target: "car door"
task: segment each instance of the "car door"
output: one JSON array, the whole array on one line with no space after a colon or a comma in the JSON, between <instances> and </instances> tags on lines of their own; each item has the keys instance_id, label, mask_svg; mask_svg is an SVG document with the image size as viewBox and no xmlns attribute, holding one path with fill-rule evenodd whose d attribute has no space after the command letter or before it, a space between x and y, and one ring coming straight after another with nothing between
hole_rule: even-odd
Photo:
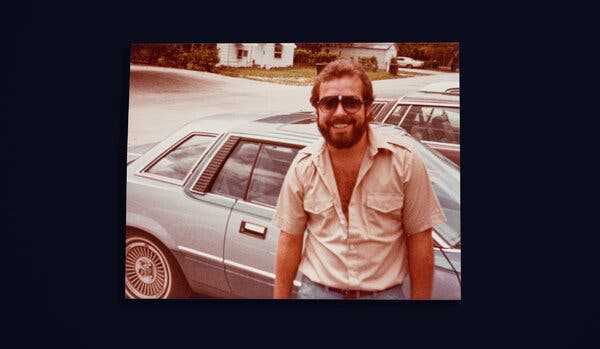
<instances>
[{"instance_id":1,"label":"car door","mask_svg":"<svg viewBox=\"0 0 600 349\"><path fill-rule=\"evenodd\" d=\"M223 260L227 283L231 291L230 296L240 298L271 298L274 284L274 259L280 230L270 223L285 174L297 152L302 147L297 145L288 145L234 134L230 134L225 139L222 146L190 189L190 195L197 197L201 200L217 202L225 208L232 208L228 217L226 231L223 240ZM296 289L300 284L298 275L296 284ZM216 212L208 212L209 215Z\"/></svg>"},{"instance_id":2,"label":"car door","mask_svg":"<svg viewBox=\"0 0 600 349\"><path fill-rule=\"evenodd\" d=\"M237 296L245 298L272 298L273 294L275 256L280 230L271 223L279 193L286 173L300 147L279 143L261 142L254 162L250 179L247 185L246 193L235 202L229 223L225 240L225 270L232 292ZM298 275L294 289L294 293L300 284Z\"/></svg>"}]
</instances>

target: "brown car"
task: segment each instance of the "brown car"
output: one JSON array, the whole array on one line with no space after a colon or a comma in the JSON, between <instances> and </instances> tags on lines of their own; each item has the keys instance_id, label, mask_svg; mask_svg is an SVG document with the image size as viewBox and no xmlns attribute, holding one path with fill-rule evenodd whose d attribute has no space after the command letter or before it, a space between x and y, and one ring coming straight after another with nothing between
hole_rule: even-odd
<instances>
[{"instance_id":1,"label":"brown car","mask_svg":"<svg viewBox=\"0 0 600 349\"><path fill-rule=\"evenodd\" d=\"M406 95L397 99L379 98L374 101L372 108L374 116L374 123L387 124L402 127L414 137L436 150L455 163L460 167L460 96L454 93L420 92L422 91Z\"/></svg>"}]
</instances>

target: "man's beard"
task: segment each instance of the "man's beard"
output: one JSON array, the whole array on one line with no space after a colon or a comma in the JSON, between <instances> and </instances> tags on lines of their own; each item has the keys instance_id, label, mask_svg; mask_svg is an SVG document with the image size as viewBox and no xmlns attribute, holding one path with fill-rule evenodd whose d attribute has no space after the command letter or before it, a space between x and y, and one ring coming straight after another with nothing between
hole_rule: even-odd
<instances>
[{"instance_id":1,"label":"man's beard","mask_svg":"<svg viewBox=\"0 0 600 349\"><path fill-rule=\"evenodd\" d=\"M341 118L332 119L328 120L327 125L322 125L319 121L319 117L317 114L317 124L319 131L326 141L327 143L336 148L340 149L349 148L357 143L368 129L369 125L364 119L363 122L356 121L356 118L348 117L350 121L350 127L352 128L352 132L348 135L341 135L333 136L330 131L331 128L333 128L333 121L338 120Z\"/></svg>"}]
</instances>

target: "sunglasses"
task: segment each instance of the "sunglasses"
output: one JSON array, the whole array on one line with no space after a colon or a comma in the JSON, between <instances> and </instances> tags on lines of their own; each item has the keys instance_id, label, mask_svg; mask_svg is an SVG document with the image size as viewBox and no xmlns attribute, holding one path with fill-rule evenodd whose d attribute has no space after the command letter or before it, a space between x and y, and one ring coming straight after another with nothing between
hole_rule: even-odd
<instances>
[{"instance_id":1,"label":"sunglasses","mask_svg":"<svg viewBox=\"0 0 600 349\"><path fill-rule=\"evenodd\" d=\"M352 114L358 112L364 102L360 98L353 96L328 96L320 99L317 103L319 110L324 113L331 113L337 109L339 103L341 103L343 108L347 113Z\"/></svg>"}]
</instances>

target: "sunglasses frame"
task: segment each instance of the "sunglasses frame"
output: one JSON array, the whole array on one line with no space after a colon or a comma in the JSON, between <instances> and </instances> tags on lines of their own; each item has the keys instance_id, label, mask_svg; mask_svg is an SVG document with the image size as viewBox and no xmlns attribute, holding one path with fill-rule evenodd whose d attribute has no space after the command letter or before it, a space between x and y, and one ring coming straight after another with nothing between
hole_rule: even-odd
<instances>
[{"instance_id":1,"label":"sunglasses frame","mask_svg":"<svg viewBox=\"0 0 600 349\"><path fill-rule=\"evenodd\" d=\"M329 114L333 112L337 109L338 105L341 104L343 109L346 113L353 114L359 111L361 106L366 102L359 97L351 95L339 95L337 96L327 96L322 98L317 101L317 105L320 111L324 113ZM357 110L351 111L347 110L345 106L343 101L349 99L354 99L360 101L359 106ZM333 98L337 98L337 102L335 106L330 110L323 110L324 104L321 102L325 99L330 100Z\"/></svg>"}]
</instances>

